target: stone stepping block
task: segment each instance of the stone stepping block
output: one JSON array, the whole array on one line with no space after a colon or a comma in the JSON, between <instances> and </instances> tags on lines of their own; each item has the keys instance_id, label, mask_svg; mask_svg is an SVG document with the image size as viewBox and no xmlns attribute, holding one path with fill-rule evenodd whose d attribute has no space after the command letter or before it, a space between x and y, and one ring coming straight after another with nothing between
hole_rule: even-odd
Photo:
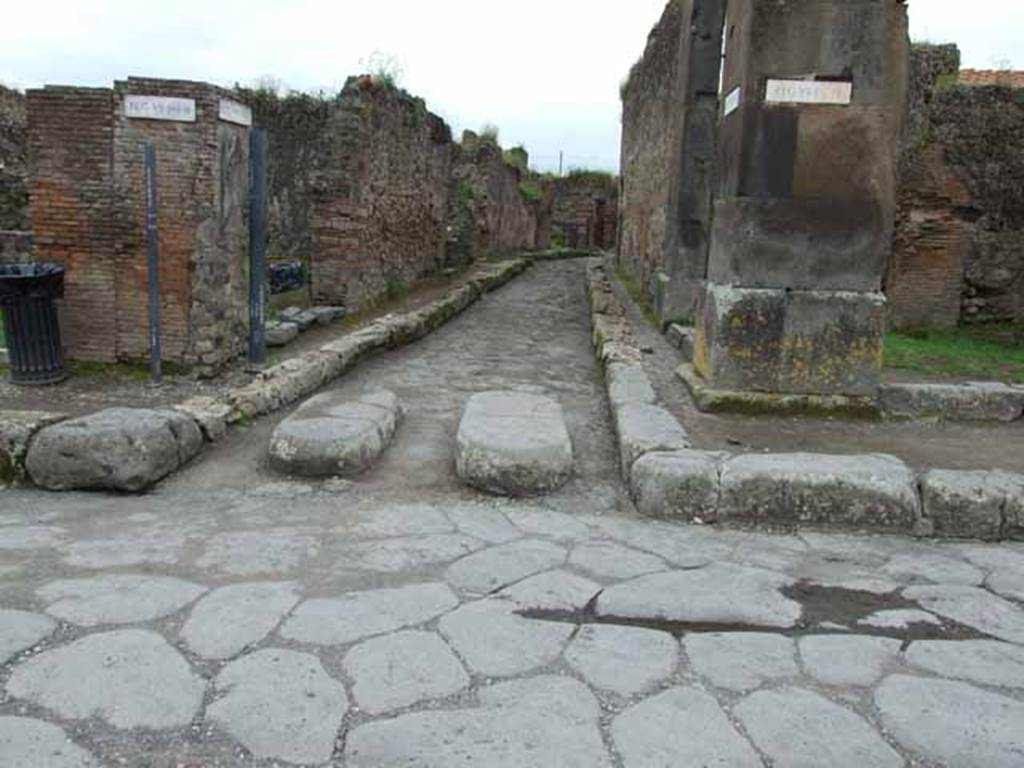
<instances>
[{"instance_id":1,"label":"stone stepping block","mask_svg":"<svg viewBox=\"0 0 1024 768\"><path fill-rule=\"evenodd\" d=\"M27 472L34 483L49 490L108 490L132 492L143 491L181 467L199 453L203 444L203 436L197 424L185 414L171 410L113 408L44 428L32 439L26 460Z\"/></svg>"},{"instance_id":2,"label":"stone stepping block","mask_svg":"<svg viewBox=\"0 0 1024 768\"><path fill-rule=\"evenodd\" d=\"M311 399L277 427L270 440L270 463L275 470L290 475L313 478L355 475L371 467L392 441L402 417L402 409L396 395L384 389L362 395L357 401L341 401L337 394L327 393Z\"/></svg>"},{"instance_id":3,"label":"stone stepping block","mask_svg":"<svg viewBox=\"0 0 1024 768\"><path fill-rule=\"evenodd\" d=\"M281 347L285 346L296 339L299 334L299 327L296 323L285 321L280 322L268 323L266 327L266 343L268 347Z\"/></svg>"},{"instance_id":4,"label":"stone stepping block","mask_svg":"<svg viewBox=\"0 0 1024 768\"><path fill-rule=\"evenodd\" d=\"M561 406L550 398L526 393L506 391L492 391L475 395L468 401L458 430L456 450L456 468L458 476L469 485L489 493L512 496L528 496L552 491L564 485L572 476L574 464L573 449Z\"/></svg>"}]
</instances>

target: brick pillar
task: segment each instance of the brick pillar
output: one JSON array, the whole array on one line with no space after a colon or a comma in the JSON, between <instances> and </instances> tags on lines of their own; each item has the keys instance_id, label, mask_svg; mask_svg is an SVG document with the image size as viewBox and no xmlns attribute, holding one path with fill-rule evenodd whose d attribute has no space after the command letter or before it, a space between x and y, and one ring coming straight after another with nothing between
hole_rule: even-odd
<instances>
[{"instance_id":1,"label":"brick pillar","mask_svg":"<svg viewBox=\"0 0 1024 768\"><path fill-rule=\"evenodd\" d=\"M907 91L908 53L906 8L900 0L736 0L729 2L722 124L719 141L719 185L709 258L708 281L698 310L695 361L697 370L713 388L803 394L869 395L876 391L882 359L886 301L880 291L893 233L897 153Z\"/></svg>"}]
</instances>

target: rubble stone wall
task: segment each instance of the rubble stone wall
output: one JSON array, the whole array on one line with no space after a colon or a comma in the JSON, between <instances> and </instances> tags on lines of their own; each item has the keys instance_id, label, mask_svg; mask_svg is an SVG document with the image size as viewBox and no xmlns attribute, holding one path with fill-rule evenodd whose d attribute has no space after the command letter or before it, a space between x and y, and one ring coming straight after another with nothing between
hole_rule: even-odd
<instances>
[{"instance_id":1,"label":"rubble stone wall","mask_svg":"<svg viewBox=\"0 0 1024 768\"><path fill-rule=\"evenodd\" d=\"M0 85L0 230L24 230L29 228L28 211L27 154L27 119L24 93Z\"/></svg>"},{"instance_id":2,"label":"rubble stone wall","mask_svg":"<svg viewBox=\"0 0 1024 768\"><path fill-rule=\"evenodd\" d=\"M610 174L584 171L576 171L553 182L554 192L550 224L551 237L565 247L615 250L618 238L618 211L619 189L618 180Z\"/></svg>"}]
</instances>

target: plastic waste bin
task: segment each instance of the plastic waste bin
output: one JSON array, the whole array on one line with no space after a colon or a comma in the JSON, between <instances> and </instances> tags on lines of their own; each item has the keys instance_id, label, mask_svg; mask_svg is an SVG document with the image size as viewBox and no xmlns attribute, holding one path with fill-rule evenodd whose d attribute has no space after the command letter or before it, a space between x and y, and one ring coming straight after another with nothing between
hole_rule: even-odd
<instances>
[{"instance_id":1,"label":"plastic waste bin","mask_svg":"<svg viewBox=\"0 0 1024 768\"><path fill-rule=\"evenodd\" d=\"M60 382L67 377L55 299L62 298L64 291L64 268L56 263L0 265L0 309L3 315L8 351L11 382L21 385L44 385Z\"/></svg>"}]
</instances>

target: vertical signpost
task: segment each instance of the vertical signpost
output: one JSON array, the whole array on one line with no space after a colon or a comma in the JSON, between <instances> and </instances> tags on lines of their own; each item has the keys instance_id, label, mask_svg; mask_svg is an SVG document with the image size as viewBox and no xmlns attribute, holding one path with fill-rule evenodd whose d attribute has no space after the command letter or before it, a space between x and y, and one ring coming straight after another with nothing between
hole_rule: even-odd
<instances>
[{"instance_id":1,"label":"vertical signpost","mask_svg":"<svg viewBox=\"0 0 1024 768\"><path fill-rule=\"evenodd\" d=\"M146 199L147 211L146 215L147 249L149 328L150 365L152 382L158 386L162 381L162 360L160 326L159 244L158 221L158 208L156 162L156 152L153 143L147 143L145 147L146 189Z\"/></svg>"},{"instance_id":2,"label":"vertical signpost","mask_svg":"<svg viewBox=\"0 0 1024 768\"><path fill-rule=\"evenodd\" d=\"M265 310L266 294L266 215L267 211L266 194L266 134L264 129L252 129L250 136L250 163L251 167L249 232L250 264L250 316L249 359L250 369L261 370L266 364Z\"/></svg>"}]
</instances>

